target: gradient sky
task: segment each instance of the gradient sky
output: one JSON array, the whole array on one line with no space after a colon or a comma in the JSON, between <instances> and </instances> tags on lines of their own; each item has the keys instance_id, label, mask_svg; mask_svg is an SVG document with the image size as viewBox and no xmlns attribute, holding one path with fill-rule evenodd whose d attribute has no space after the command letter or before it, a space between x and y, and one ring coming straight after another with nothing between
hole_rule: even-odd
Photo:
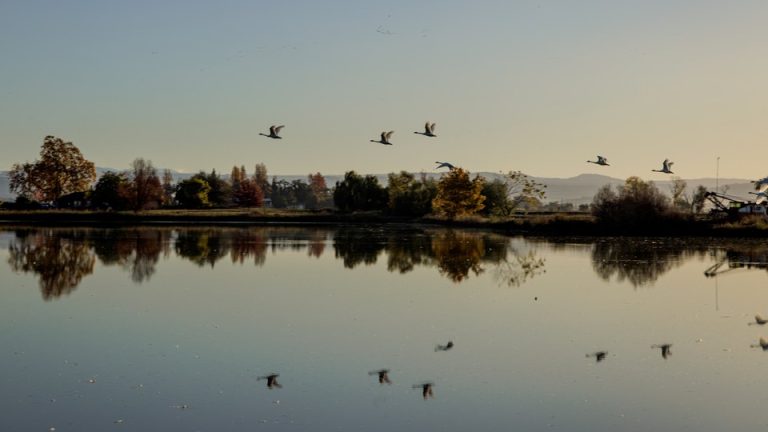
<instances>
[{"instance_id":1,"label":"gradient sky","mask_svg":"<svg viewBox=\"0 0 768 432\"><path fill-rule=\"evenodd\" d=\"M13 162L36 159L45 134L72 141L100 167L126 168L135 157L150 159L156 165L190 172L213 168L228 173L232 165L263 163L275 174L340 173L352 169L365 173L433 170L435 160L448 161L474 172L520 170L535 176L567 177L589 171L619 177L666 178L649 171L667 157L675 161L674 172L685 178L715 176L716 158L720 156L720 177L758 178L768 174L764 158L768 133L768 1L647 0L643 1L389 1L385 2L335 1L88 1L3 0L0 7L0 167L7 170ZM286 124L280 141L257 136L272 124ZM436 139L415 135L426 120L437 122ZM370 143L384 130L395 130L392 147ZM601 168L584 162L602 153L613 166Z\"/></svg>"}]
</instances>

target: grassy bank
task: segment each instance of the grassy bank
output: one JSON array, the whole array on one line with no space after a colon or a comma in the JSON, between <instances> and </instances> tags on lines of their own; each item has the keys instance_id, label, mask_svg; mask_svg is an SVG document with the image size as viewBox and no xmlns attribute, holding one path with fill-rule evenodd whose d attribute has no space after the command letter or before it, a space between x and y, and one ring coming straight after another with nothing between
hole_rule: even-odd
<instances>
[{"instance_id":1,"label":"grassy bank","mask_svg":"<svg viewBox=\"0 0 768 432\"><path fill-rule=\"evenodd\" d=\"M455 227L491 229L515 234L600 236L613 235L713 236L724 237L768 237L768 224L763 218L747 218L732 222L715 221L704 218L676 220L669 223L630 229L623 227L607 227L597 223L591 215L580 213L533 213L506 218L496 218L470 217L451 220L429 216L421 218L408 218L385 215L379 212L341 213L325 210L313 211L309 210L259 209L156 210L137 212L114 212L51 210L21 211L0 211L0 224L15 224L19 223L48 226L69 225L110 226L168 224L203 225L224 225L235 224L258 225L300 224L315 225L378 224L422 224Z\"/></svg>"}]
</instances>

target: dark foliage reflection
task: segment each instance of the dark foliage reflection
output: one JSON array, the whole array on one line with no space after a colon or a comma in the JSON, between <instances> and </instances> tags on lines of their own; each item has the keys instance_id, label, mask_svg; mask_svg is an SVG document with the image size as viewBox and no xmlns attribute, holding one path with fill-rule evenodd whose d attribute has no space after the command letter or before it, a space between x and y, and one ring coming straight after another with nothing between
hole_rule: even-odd
<instances>
[{"instance_id":1,"label":"dark foliage reflection","mask_svg":"<svg viewBox=\"0 0 768 432\"><path fill-rule=\"evenodd\" d=\"M63 232L50 230L18 230L15 239L9 244L9 254L8 263L14 272L32 273L38 276L40 289L43 299L48 300L70 293L78 286L84 277L94 272L95 255L91 247L83 241L84 233L72 230Z\"/></svg>"},{"instance_id":2,"label":"dark foliage reflection","mask_svg":"<svg viewBox=\"0 0 768 432\"><path fill-rule=\"evenodd\" d=\"M708 248L705 243L679 239L647 239L625 238L597 239L592 247L592 262L593 268L597 275L605 281L609 281L614 278L620 282L627 281L635 287L640 287L654 283L658 278L672 269L680 265L689 257L705 255Z\"/></svg>"},{"instance_id":3,"label":"dark foliage reflection","mask_svg":"<svg viewBox=\"0 0 768 432\"><path fill-rule=\"evenodd\" d=\"M170 252L169 247L170 232L163 230L134 229L130 229L89 231L90 235L86 237L86 241L90 243L102 264L106 266L117 265L129 272L133 281L139 283L149 280L156 270L156 266L161 255L167 256Z\"/></svg>"},{"instance_id":4,"label":"dark foliage reflection","mask_svg":"<svg viewBox=\"0 0 768 432\"><path fill-rule=\"evenodd\" d=\"M11 268L17 272L33 273L39 276L44 298L51 299L74 290L83 278L93 272L96 259L104 266L116 266L126 271L134 283L144 283L155 274L162 259L174 255L202 267L212 267L228 257L232 264L263 266L269 253L275 254L281 251L305 251L308 257L321 258L328 244L332 242L335 258L341 260L345 268L376 264L381 254L385 254L388 271L405 274L419 267L434 267L449 280L458 283L491 269L495 278L501 285L518 286L544 271L544 260L533 250L519 253L510 237L484 232L438 229L405 229L401 230L364 228L314 229L281 227L213 228L153 228L139 227L122 229L31 229L17 230L9 245Z\"/></svg>"}]
</instances>

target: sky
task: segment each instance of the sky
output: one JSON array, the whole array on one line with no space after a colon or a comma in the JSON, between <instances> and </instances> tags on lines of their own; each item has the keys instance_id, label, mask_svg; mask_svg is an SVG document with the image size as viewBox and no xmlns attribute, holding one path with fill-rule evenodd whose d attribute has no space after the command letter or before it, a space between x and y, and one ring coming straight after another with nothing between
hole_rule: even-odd
<instances>
[{"instance_id":1,"label":"sky","mask_svg":"<svg viewBox=\"0 0 768 432\"><path fill-rule=\"evenodd\" d=\"M434 171L436 161L447 161L475 172L520 170L533 176L568 177L588 172L622 178L634 175L657 181L666 177L654 172L666 157L675 162L673 170L683 178L714 177L719 166L720 177L759 178L768 174L762 157L768 153L768 54L768 2L691 0L435 1L208 1L4 0L0 2L0 169L9 169L12 163L35 160L46 134L72 141L97 166L124 169L138 156L152 161L155 166L189 172L214 169L227 174L233 165L265 164L271 174L418 171ZM284 124L281 141L263 137L271 124ZM436 122L436 139L417 135L426 121ZM392 129L392 147L369 142ZM609 158L609 168L585 163L598 154Z\"/></svg>"}]
</instances>

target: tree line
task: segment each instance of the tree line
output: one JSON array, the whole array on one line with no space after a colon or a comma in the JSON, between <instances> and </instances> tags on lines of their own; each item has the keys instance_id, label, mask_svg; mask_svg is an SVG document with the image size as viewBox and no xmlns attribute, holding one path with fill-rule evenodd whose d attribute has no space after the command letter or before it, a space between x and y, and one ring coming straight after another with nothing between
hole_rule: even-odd
<instances>
[{"instance_id":1,"label":"tree line","mask_svg":"<svg viewBox=\"0 0 768 432\"><path fill-rule=\"evenodd\" d=\"M136 211L159 208L182 208L186 209L263 207L320 209L333 208L341 212L376 211L398 216L417 217L430 214L451 219L477 215L488 217L509 217L517 212L537 209L553 211L573 210L566 204L546 203L546 185L539 183L520 171L513 171L491 181L458 167L452 168L438 179L403 171L389 174L386 186L381 185L376 177L349 171L331 188L321 173L308 174L306 181L269 179L267 168L263 163L256 164L251 175L244 166L233 166L227 180L214 170L207 172L202 171L176 183L171 172L166 169L161 175L149 160L137 157L126 172L107 172L97 178L94 164L86 159L74 144L52 136L46 136L40 152L40 159L32 163L14 164L10 172L10 188L18 194L17 208L42 203L59 207L89 207L95 209L128 210ZM670 199L659 191L653 183L632 176L615 192L609 185L599 190L590 206L580 206L579 211L590 210L600 222L616 225L652 223L702 211L707 190L700 186L691 197L685 194L686 183L678 178L673 181Z\"/></svg>"},{"instance_id":2,"label":"tree line","mask_svg":"<svg viewBox=\"0 0 768 432\"><path fill-rule=\"evenodd\" d=\"M86 159L73 143L48 135L44 140L39 159L32 163L14 164L10 172L10 189L18 194L17 207L34 206L39 203L61 207L88 207L96 209L127 210L136 211L159 208L186 208L191 209L245 207L305 208L309 209L334 208L342 212L365 211L381 211L398 216L419 216L434 214L451 218L477 214L507 216L517 210L533 208L545 197L545 187L518 171L509 172L503 180L487 181L479 176L470 177L470 173L460 168L452 169L438 180L432 179L423 174L419 177L407 172L390 173L387 187L381 185L375 176L362 176L353 171L345 173L344 178L329 189L321 173L308 174L306 181L269 179L267 167L261 163L255 165L253 173L249 174L244 166L234 166L227 180L215 171L198 173L174 184L172 173L166 169L161 175L151 161L140 158L134 159L129 170L122 172L107 172L97 178L94 164Z\"/></svg>"}]
</instances>

